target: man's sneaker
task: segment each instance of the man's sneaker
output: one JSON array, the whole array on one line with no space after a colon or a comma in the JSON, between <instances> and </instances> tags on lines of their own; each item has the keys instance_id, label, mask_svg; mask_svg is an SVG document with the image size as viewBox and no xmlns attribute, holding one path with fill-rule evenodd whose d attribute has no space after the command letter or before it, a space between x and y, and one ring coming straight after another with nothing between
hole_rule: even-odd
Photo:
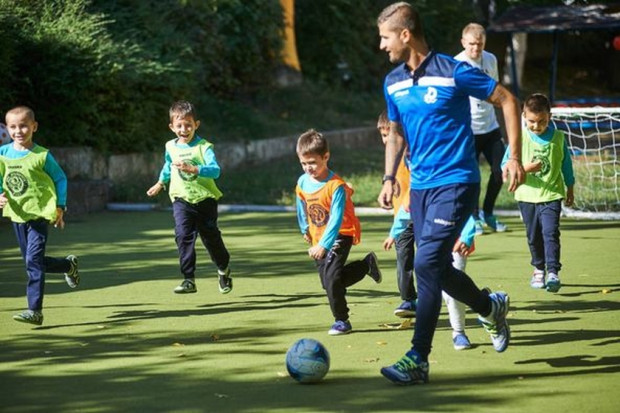
<instances>
[{"instance_id":1,"label":"man's sneaker","mask_svg":"<svg viewBox=\"0 0 620 413\"><path fill-rule=\"evenodd\" d=\"M555 273L549 273L547 278L546 285L546 289L548 292L552 292L554 293L559 291L561 287L561 283L559 278L557 274Z\"/></svg>"},{"instance_id":2,"label":"man's sneaker","mask_svg":"<svg viewBox=\"0 0 620 413\"><path fill-rule=\"evenodd\" d=\"M471 344L467 336L463 333L459 333L453 337L453 345L455 350L462 350L471 348Z\"/></svg>"},{"instance_id":3,"label":"man's sneaker","mask_svg":"<svg viewBox=\"0 0 620 413\"><path fill-rule=\"evenodd\" d=\"M486 223L493 231L498 232L505 232L507 229L507 225L506 225L502 223L493 215L489 215L484 218Z\"/></svg>"},{"instance_id":4,"label":"man's sneaker","mask_svg":"<svg viewBox=\"0 0 620 413\"><path fill-rule=\"evenodd\" d=\"M77 256L73 255L69 255L65 258L70 262L70 268L68 272L64 273L66 282L70 288L75 288L79 285L80 279L78 268L78 260Z\"/></svg>"},{"instance_id":5,"label":"man's sneaker","mask_svg":"<svg viewBox=\"0 0 620 413\"><path fill-rule=\"evenodd\" d=\"M367 254L364 260L368 265L370 271L367 273L377 284L382 282L382 275L380 270L378 266L377 258L375 252L370 252L372 253Z\"/></svg>"},{"instance_id":6,"label":"man's sneaker","mask_svg":"<svg viewBox=\"0 0 620 413\"><path fill-rule=\"evenodd\" d=\"M484 232L483 225L484 225L483 221L479 219L475 219L475 224L474 222L475 228L475 236L478 236L483 234Z\"/></svg>"},{"instance_id":7,"label":"man's sneaker","mask_svg":"<svg viewBox=\"0 0 620 413\"><path fill-rule=\"evenodd\" d=\"M329 331L328 332L329 335L342 335L350 333L352 331L352 327L349 321L345 321L337 320L331 327Z\"/></svg>"},{"instance_id":8,"label":"man's sneaker","mask_svg":"<svg viewBox=\"0 0 620 413\"><path fill-rule=\"evenodd\" d=\"M533 288L540 289L545 288L545 280L544 271L538 270L539 269L535 270L533 274L530 282L530 286Z\"/></svg>"},{"instance_id":9,"label":"man's sneaker","mask_svg":"<svg viewBox=\"0 0 620 413\"><path fill-rule=\"evenodd\" d=\"M429 383L429 364L420 360L420 358L415 351L411 350L397 362L391 366L381 368L381 374L393 383L400 385L408 385Z\"/></svg>"},{"instance_id":10,"label":"man's sneaker","mask_svg":"<svg viewBox=\"0 0 620 413\"><path fill-rule=\"evenodd\" d=\"M222 274L218 269L219 287L219 292L223 294L226 294L232 291L233 287L233 282L231 277L230 276L230 270L228 267L225 272Z\"/></svg>"},{"instance_id":11,"label":"man's sneaker","mask_svg":"<svg viewBox=\"0 0 620 413\"><path fill-rule=\"evenodd\" d=\"M401 318L413 318L415 315L416 306L416 302L414 301L409 301L407 300L402 302L400 306L394 310L394 315Z\"/></svg>"},{"instance_id":12,"label":"man's sneaker","mask_svg":"<svg viewBox=\"0 0 620 413\"><path fill-rule=\"evenodd\" d=\"M43 321L43 315L40 311L26 310L21 313L14 315L13 318L16 321L31 324L38 325L42 325Z\"/></svg>"},{"instance_id":13,"label":"man's sneaker","mask_svg":"<svg viewBox=\"0 0 620 413\"><path fill-rule=\"evenodd\" d=\"M198 291L194 282L188 279L184 279L182 283L174 289L174 293L180 294L195 293Z\"/></svg>"},{"instance_id":14,"label":"man's sneaker","mask_svg":"<svg viewBox=\"0 0 620 413\"><path fill-rule=\"evenodd\" d=\"M506 318L509 308L509 296L503 292L496 292L489 295L492 305L492 311L487 317L477 316L480 322L486 331L490 334L493 346L497 352L501 352L505 351L509 344L510 338L510 329L507 323Z\"/></svg>"}]
</instances>

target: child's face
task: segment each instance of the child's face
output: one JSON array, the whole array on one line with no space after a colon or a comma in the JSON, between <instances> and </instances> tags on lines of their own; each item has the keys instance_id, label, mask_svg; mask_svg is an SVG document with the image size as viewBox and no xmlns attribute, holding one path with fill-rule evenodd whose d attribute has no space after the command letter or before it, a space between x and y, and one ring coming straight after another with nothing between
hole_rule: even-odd
<instances>
[{"instance_id":1,"label":"child's face","mask_svg":"<svg viewBox=\"0 0 620 413\"><path fill-rule=\"evenodd\" d=\"M299 154L299 160L303 170L307 174L311 177L316 180L322 180L326 179L329 173L327 164L329 157L329 152L324 155L314 154L315 153L303 154Z\"/></svg>"},{"instance_id":2,"label":"child's face","mask_svg":"<svg viewBox=\"0 0 620 413\"><path fill-rule=\"evenodd\" d=\"M485 46L485 38L482 36L475 36L469 32L461 39L462 45L465 51L465 54L471 59L476 61L480 59Z\"/></svg>"},{"instance_id":3,"label":"child's face","mask_svg":"<svg viewBox=\"0 0 620 413\"><path fill-rule=\"evenodd\" d=\"M383 126L378 128L379 131L382 139L383 144L386 145L388 136L390 131L390 127L388 126Z\"/></svg>"},{"instance_id":4,"label":"child's face","mask_svg":"<svg viewBox=\"0 0 620 413\"><path fill-rule=\"evenodd\" d=\"M6 116L6 127L15 144L22 147L29 148L33 145L33 135L38 127L38 123L30 118L26 113L8 113Z\"/></svg>"},{"instance_id":5,"label":"child's face","mask_svg":"<svg viewBox=\"0 0 620 413\"><path fill-rule=\"evenodd\" d=\"M537 135L541 135L547 130L550 120L550 113L546 112L535 113L525 108L523 113L523 117L525 121L527 129Z\"/></svg>"},{"instance_id":6,"label":"child's face","mask_svg":"<svg viewBox=\"0 0 620 413\"><path fill-rule=\"evenodd\" d=\"M170 122L169 127L174 134L179 138L179 141L187 143L193 139L194 135L200 124L200 121L194 120L193 116L189 115L184 117L179 116L175 116Z\"/></svg>"}]
</instances>

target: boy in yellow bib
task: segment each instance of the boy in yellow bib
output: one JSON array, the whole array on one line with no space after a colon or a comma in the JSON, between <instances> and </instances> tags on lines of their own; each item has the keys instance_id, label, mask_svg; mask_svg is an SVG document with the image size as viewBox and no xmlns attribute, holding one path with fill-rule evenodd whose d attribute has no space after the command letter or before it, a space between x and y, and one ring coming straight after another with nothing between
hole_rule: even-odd
<instances>
[{"instance_id":1,"label":"boy in yellow bib","mask_svg":"<svg viewBox=\"0 0 620 413\"><path fill-rule=\"evenodd\" d=\"M170 122L169 127L175 133L176 138L167 142L165 146L165 162L160 174L158 182L147 191L147 195L155 196L169 183L168 191L172 203L175 226L175 238L179 254L180 268L184 278L183 282L173 290L176 294L197 293L195 278L196 261L195 242L198 235L201 239L217 268L220 293L227 294L233 289L229 266L230 256L225 246L217 225L218 213L218 199L223 195L214 182L220 175L220 168L216 160L211 143L201 138L195 134L200 124L193 105L185 101L177 101L169 109Z\"/></svg>"},{"instance_id":2,"label":"boy in yellow bib","mask_svg":"<svg viewBox=\"0 0 620 413\"><path fill-rule=\"evenodd\" d=\"M526 98L523 105L523 118L525 126L522 133L522 144L521 157L526 175L525 183L518 187L514 193L526 228L527 239L531 255L531 264L535 268L530 283L532 288L545 288L550 292L557 292L561 286L559 272L561 268L560 257L560 220L562 199L567 207L574 203L574 193L573 188L575 180L570 153L564 133L550 126L551 110L549 99L543 94L535 93ZM502 165L506 163L510 155L507 148Z\"/></svg>"},{"instance_id":3,"label":"boy in yellow bib","mask_svg":"<svg viewBox=\"0 0 620 413\"><path fill-rule=\"evenodd\" d=\"M355 214L351 198L353 191L341 178L329 169L327 164L330 156L328 143L322 135L311 128L299 137L296 149L304 173L298 180L296 188L296 206L298 222L305 241L312 245L308 251L309 256L315 260L322 286L326 291L331 310L335 320L328 334L339 335L350 333L352 329L346 298L346 288L355 284L368 275L377 283L381 282L382 276L378 267L376 255L371 251L364 259L346 263L351 247L360 242L361 232L359 221Z\"/></svg>"},{"instance_id":4,"label":"boy in yellow bib","mask_svg":"<svg viewBox=\"0 0 620 413\"><path fill-rule=\"evenodd\" d=\"M79 285L78 260L75 255L70 255L65 258L54 258L45 255L49 222L60 229L64 228L64 212L66 208L67 192L67 177L49 151L33 142L33 135L38 127L34 113L29 107L19 106L8 111L6 115L6 125L13 142L0 147L0 206L3 210L3 215L11 220L26 267L28 278L27 290L28 310L12 317L17 321L41 326L43 322L42 307L43 303L46 273L64 273L67 284L73 289Z\"/></svg>"}]
</instances>

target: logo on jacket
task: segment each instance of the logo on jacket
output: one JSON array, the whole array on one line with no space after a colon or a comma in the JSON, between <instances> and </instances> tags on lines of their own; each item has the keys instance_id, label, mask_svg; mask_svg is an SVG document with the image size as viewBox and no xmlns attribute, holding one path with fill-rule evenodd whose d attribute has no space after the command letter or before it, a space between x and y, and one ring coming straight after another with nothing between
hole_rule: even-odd
<instances>
[{"instance_id":1,"label":"logo on jacket","mask_svg":"<svg viewBox=\"0 0 620 413\"><path fill-rule=\"evenodd\" d=\"M428 104L432 104L436 102L437 100L437 89L433 87L428 87L426 94L424 96L424 102Z\"/></svg>"},{"instance_id":2,"label":"logo on jacket","mask_svg":"<svg viewBox=\"0 0 620 413\"><path fill-rule=\"evenodd\" d=\"M12 196L17 197L21 196L27 191L29 186L27 178L23 174L19 172L14 171L9 173L6 177L6 185L8 189Z\"/></svg>"},{"instance_id":3,"label":"logo on jacket","mask_svg":"<svg viewBox=\"0 0 620 413\"><path fill-rule=\"evenodd\" d=\"M320 227L325 226L329 218L329 214L327 210L322 206L318 204L313 204L308 207L308 213L309 217L312 222L316 227Z\"/></svg>"}]
</instances>

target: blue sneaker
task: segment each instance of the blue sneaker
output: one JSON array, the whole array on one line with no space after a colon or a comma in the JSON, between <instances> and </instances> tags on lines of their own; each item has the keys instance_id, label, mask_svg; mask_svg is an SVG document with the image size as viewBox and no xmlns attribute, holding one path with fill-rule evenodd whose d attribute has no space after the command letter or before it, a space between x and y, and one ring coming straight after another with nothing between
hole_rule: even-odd
<instances>
[{"instance_id":1,"label":"blue sneaker","mask_svg":"<svg viewBox=\"0 0 620 413\"><path fill-rule=\"evenodd\" d=\"M43 314L39 311L30 310L26 310L21 313L14 315L13 318L16 321L24 323L33 324L39 326L43 324Z\"/></svg>"},{"instance_id":2,"label":"blue sneaker","mask_svg":"<svg viewBox=\"0 0 620 413\"><path fill-rule=\"evenodd\" d=\"M545 288L545 278L544 271L538 270L539 269L535 270L533 274L530 282L530 286L533 288L540 289Z\"/></svg>"},{"instance_id":3,"label":"blue sneaker","mask_svg":"<svg viewBox=\"0 0 620 413\"><path fill-rule=\"evenodd\" d=\"M561 287L561 282L557 274L555 273L549 273L547 278L546 285L546 291L554 293L559 291Z\"/></svg>"},{"instance_id":4,"label":"blue sneaker","mask_svg":"<svg viewBox=\"0 0 620 413\"><path fill-rule=\"evenodd\" d=\"M331 329L328 332L329 335L342 335L350 333L352 331L352 327L349 321L344 321L338 320L332 325Z\"/></svg>"},{"instance_id":5,"label":"blue sneaker","mask_svg":"<svg viewBox=\"0 0 620 413\"><path fill-rule=\"evenodd\" d=\"M457 335L453 337L453 341L454 349L457 350L471 349L471 344L467 336L463 333L458 333Z\"/></svg>"},{"instance_id":6,"label":"blue sneaker","mask_svg":"<svg viewBox=\"0 0 620 413\"><path fill-rule=\"evenodd\" d=\"M492 310L488 317L477 316L480 322L486 331L490 334L493 346L497 352L501 352L505 351L509 344L510 338L510 329L507 323L506 318L509 308L509 296L503 292L496 292L489 295L492 305Z\"/></svg>"},{"instance_id":7,"label":"blue sneaker","mask_svg":"<svg viewBox=\"0 0 620 413\"><path fill-rule=\"evenodd\" d=\"M424 384L429 382L429 363L421 361L419 356L415 351L411 350L392 366L384 367L380 370L381 374L393 383L400 385Z\"/></svg>"},{"instance_id":8,"label":"blue sneaker","mask_svg":"<svg viewBox=\"0 0 620 413\"><path fill-rule=\"evenodd\" d=\"M414 299L414 301L410 301L406 300L401 303L401 305L394 310L394 315L400 318L411 318L415 317L416 303Z\"/></svg>"},{"instance_id":9,"label":"blue sneaker","mask_svg":"<svg viewBox=\"0 0 620 413\"><path fill-rule=\"evenodd\" d=\"M486 223L493 231L498 232L505 232L507 229L507 225L504 224L499 221L496 216L493 215L485 216L485 218L484 219Z\"/></svg>"}]
</instances>

